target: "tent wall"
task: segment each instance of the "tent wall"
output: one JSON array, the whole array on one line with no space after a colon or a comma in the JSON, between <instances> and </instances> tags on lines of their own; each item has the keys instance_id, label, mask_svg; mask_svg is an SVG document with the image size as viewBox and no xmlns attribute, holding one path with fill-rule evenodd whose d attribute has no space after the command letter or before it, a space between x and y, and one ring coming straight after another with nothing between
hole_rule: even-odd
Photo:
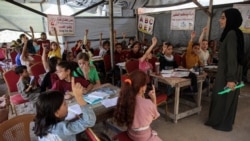
<instances>
[{"instance_id":1,"label":"tent wall","mask_svg":"<svg viewBox=\"0 0 250 141\"><path fill-rule=\"evenodd\" d=\"M70 42L69 46L71 47L74 46L76 41L82 39L86 29L89 29L88 39L92 40L91 41L91 47L94 48L98 48L99 46L99 35L102 31L103 35L103 40L108 40L110 31L109 33L110 28L109 23L109 18L90 18L83 17L79 18L76 18L76 27L75 36L71 36L65 37L65 41L69 41ZM116 30L117 34L117 38L121 38L122 36L122 32L126 33L126 37L136 36L136 19L134 18L114 18L114 29ZM121 41L121 39L118 39L118 41Z\"/></svg>"},{"instance_id":2,"label":"tent wall","mask_svg":"<svg viewBox=\"0 0 250 141\"><path fill-rule=\"evenodd\" d=\"M190 35L191 31L189 30L179 30L181 31L175 30L170 30L170 26L171 14L169 11L169 13L165 13L150 15L151 16L155 17L154 36L156 36L157 37L159 42L166 41L170 42L176 46L174 47L186 46L190 38ZM210 39L219 41L220 37L221 34L223 30L220 28L219 21L222 11L232 7L224 7L222 8L215 8L213 11L213 16L214 14L212 21ZM195 21L194 31L196 32L196 36L195 41L198 41L200 35L204 26L206 26L207 22L208 16L204 11L200 10L196 10ZM245 41L246 47L249 51L250 45L250 34L244 34ZM148 35L144 36L149 40L153 37L149 35ZM142 34L143 33L140 33L140 38Z\"/></svg>"}]
</instances>

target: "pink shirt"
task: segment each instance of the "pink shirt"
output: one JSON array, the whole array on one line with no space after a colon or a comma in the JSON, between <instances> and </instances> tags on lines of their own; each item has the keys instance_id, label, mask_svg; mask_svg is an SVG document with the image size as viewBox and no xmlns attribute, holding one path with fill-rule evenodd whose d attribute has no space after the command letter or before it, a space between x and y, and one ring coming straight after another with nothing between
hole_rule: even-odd
<instances>
[{"instance_id":1,"label":"pink shirt","mask_svg":"<svg viewBox=\"0 0 250 141\"><path fill-rule=\"evenodd\" d=\"M145 72L146 74L149 69L153 69L152 64L147 61L143 60L145 61L139 61L139 69Z\"/></svg>"},{"instance_id":2,"label":"pink shirt","mask_svg":"<svg viewBox=\"0 0 250 141\"><path fill-rule=\"evenodd\" d=\"M143 127L148 126L152 123L153 120L159 117L159 113L157 109L157 107L150 99L146 99L138 95L136 97L136 103L134 119L131 127L134 129L135 128L139 128Z\"/></svg>"}]
</instances>

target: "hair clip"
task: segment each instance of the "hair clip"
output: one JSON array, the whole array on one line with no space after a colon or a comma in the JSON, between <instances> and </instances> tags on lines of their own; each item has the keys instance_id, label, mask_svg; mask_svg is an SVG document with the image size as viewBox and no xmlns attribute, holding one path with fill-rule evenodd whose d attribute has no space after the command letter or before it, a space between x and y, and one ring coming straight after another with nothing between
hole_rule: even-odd
<instances>
[{"instance_id":1,"label":"hair clip","mask_svg":"<svg viewBox=\"0 0 250 141\"><path fill-rule=\"evenodd\" d=\"M125 79L124 82L126 82L130 84L131 86L132 82L130 79Z\"/></svg>"}]
</instances>

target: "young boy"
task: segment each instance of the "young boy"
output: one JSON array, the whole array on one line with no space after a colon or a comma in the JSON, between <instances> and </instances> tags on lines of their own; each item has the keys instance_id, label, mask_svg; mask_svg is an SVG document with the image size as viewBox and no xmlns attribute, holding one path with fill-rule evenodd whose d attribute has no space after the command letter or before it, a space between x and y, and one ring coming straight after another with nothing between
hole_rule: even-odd
<instances>
[{"instance_id":1,"label":"young boy","mask_svg":"<svg viewBox=\"0 0 250 141\"><path fill-rule=\"evenodd\" d=\"M16 75L17 73L20 77L18 82L17 83L18 92L20 93L23 99L31 101L36 101L38 96L39 96L40 88L39 88L36 86L34 77L29 75L28 70L27 72L27 67L23 65L19 66L18 65L15 69Z\"/></svg>"},{"instance_id":2,"label":"young boy","mask_svg":"<svg viewBox=\"0 0 250 141\"><path fill-rule=\"evenodd\" d=\"M195 36L195 32L194 31L191 33L191 37L190 40L188 44L187 51L185 56L186 58L185 57L186 61L186 68L190 69L196 66L201 65L203 64L200 62L198 54L200 49L200 45L197 43L193 43L193 40Z\"/></svg>"}]
</instances>

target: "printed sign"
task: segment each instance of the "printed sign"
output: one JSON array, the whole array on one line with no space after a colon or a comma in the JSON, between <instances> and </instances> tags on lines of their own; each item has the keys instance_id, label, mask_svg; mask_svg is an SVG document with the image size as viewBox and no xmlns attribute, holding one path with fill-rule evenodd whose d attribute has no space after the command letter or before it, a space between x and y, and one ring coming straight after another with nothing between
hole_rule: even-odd
<instances>
[{"instance_id":1,"label":"printed sign","mask_svg":"<svg viewBox=\"0 0 250 141\"><path fill-rule=\"evenodd\" d=\"M139 15L138 28L139 31L152 35L153 34L154 18L154 17L143 15Z\"/></svg>"},{"instance_id":2,"label":"printed sign","mask_svg":"<svg viewBox=\"0 0 250 141\"><path fill-rule=\"evenodd\" d=\"M73 36L75 33L75 20L73 16L67 16L51 15L46 16L48 17L48 25L49 35L55 36L54 28L56 28L57 34L59 36Z\"/></svg>"},{"instance_id":3,"label":"printed sign","mask_svg":"<svg viewBox=\"0 0 250 141\"><path fill-rule=\"evenodd\" d=\"M246 33L250 33L250 4L235 4L233 7L239 10L241 13L243 19L242 26L241 24L240 28L242 31L242 32Z\"/></svg>"},{"instance_id":4,"label":"printed sign","mask_svg":"<svg viewBox=\"0 0 250 141\"><path fill-rule=\"evenodd\" d=\"M171 14L171 30L194 30L195 14L195 9L190 9L192 10L182 10L172 11Z\"/></svg>"}]
</instances>

